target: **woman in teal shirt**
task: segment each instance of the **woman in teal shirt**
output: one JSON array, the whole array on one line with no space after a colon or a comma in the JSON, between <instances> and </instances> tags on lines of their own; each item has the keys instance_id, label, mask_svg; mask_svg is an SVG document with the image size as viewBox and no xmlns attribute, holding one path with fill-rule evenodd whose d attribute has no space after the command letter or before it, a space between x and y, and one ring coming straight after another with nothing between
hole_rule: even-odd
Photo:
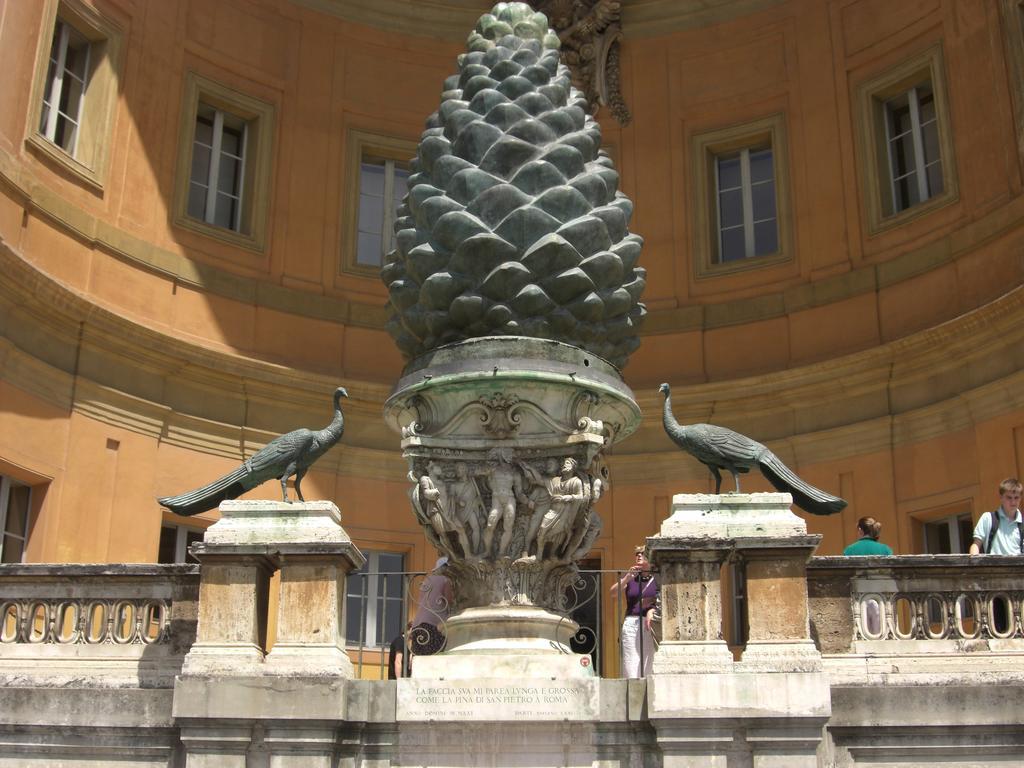
<instances>
[{"instance_id":1,"label":"woman in teal shirt","mask_svg":"<svg viewBox=\"0 0 1024 768\"><path fill-rule=\"evenodd\" d=\"M842 554L846 556L893 555L891 547L878 541L882 525L871 517L862 517L858 522L857 528L860 536L859 540L846 547Z\"/></svg>"}]
</instances>

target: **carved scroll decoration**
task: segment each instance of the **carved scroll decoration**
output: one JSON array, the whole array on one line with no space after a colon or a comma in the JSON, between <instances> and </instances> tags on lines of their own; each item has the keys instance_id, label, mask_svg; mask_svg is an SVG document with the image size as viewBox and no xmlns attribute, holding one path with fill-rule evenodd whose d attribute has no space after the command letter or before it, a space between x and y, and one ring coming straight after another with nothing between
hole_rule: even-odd
<instances>
[{"instance_id":1,"label":"carved scroll decoration","mask_svg":"<svg viewBox=\"0 0 1024 768\"><path fill-rule=\"evenodd\" d=\"M571 72L574 85L584 92L593 112L601 105L607 106L620 125L626 126L632 119L621 93L620 77L619 42L622 37L620 0L531 0L531 6L544 13L560 38L563 61Z\"/></svg>"}]
</instances>

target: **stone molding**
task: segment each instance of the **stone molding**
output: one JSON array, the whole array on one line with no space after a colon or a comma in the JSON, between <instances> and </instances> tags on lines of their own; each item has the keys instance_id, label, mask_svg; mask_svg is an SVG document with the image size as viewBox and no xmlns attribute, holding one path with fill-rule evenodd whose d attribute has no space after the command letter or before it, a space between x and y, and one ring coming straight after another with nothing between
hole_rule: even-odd
<instances>
[{"instance_id":1,"label":"stone molding","mask_svg":"<svg viewBox=\"0 0 1024 768\"><path fill-rule=\"evenodd\" d=\"M0 338L0 378L54 406L204 453L234 458L265 443L275 433L321 415L324 394L338 384L335 379L189 343L131 321L82 297L37 270L9 249L0 247L0 266L9 279L0 283L0 305L6 313L5 338ZM760 437L784 460L796 465L833 460L920 441L1024 408L1024 375L1019 358L1024 347L1024 288L1015 288L1000 299L945 324L866 351L773 374L674 388L677 413L684 421L716 420ZM684 461L664 443L657 417L661 397L652 389L639 391L637 400L648 417L636 435L608 458L619 483L704 480L701 466ZM348 433L345 450L330 453L319 467L357 476L400 481L406 476L402 461L386 449L388 437L383 426ZM380 409L390 390L385 384L345 380L352 397L347 412L356 420L378 423ZM246 403L260 403L261 423L247 423ZM203 411L189 412L162 404L173 400Z\"/></svg>"}]
</instances>

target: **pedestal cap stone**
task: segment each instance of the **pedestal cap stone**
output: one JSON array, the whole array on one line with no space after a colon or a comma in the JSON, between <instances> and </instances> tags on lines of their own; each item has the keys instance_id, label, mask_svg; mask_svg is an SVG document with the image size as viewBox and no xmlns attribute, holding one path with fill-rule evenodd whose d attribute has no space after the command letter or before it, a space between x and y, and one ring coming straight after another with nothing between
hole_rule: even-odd
<instances>
[{"instance_id":1,"label":"pedestal cap stone","mask_svg":"<svg viewBox=\"0 0 1024 768\"><path fill-rule=\"evenodd\" d=\"M728 494L676 494L672 500L672 514L662 524L660 532L661 537L679 538L702 537L722 539L803 536L807 535L806 522L791 511L792 497L787 493L732 493Z\"/></svg>"}]
</instances>

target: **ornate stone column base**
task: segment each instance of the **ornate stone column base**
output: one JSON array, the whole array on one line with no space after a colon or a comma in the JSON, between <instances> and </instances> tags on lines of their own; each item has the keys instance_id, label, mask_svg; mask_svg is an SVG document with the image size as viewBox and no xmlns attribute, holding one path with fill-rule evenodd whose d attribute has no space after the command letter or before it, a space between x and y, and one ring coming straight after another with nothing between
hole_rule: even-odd
<instances>
[{"instance_id":1,"label":"ornate stone column base","mask_svg":"<svg viewBox=\"0 0 1024 768\"><path fill-rule=\"evenodd\" d=\"M446 650L438 655L414 657L412 677L456 679L485 677L498 678L564 677L568 678L593 677L589 656L574 653L570 647L570 640L580 627L574 621L536 606L489 606L466 609L446 622L447 638Z\"/></svg>"}]
</instances>

